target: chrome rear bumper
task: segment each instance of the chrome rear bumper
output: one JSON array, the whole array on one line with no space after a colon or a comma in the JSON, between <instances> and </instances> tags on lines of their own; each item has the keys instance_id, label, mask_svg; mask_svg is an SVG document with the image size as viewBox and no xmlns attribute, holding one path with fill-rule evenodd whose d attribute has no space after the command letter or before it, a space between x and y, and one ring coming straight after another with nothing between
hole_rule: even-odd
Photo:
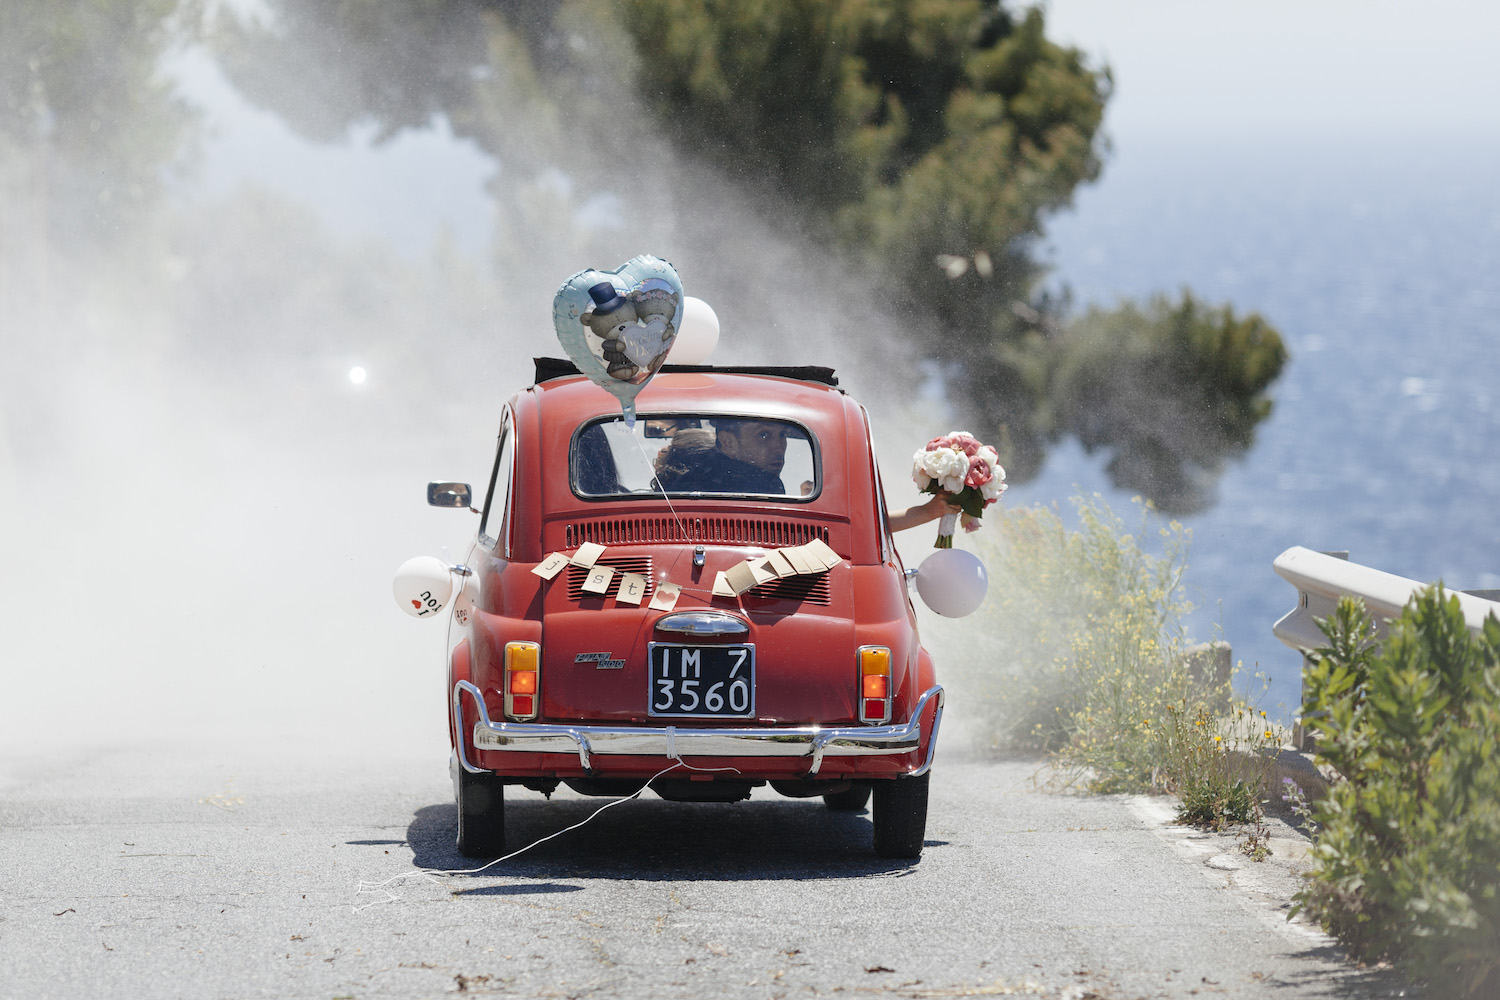
<instances>
[{"instance_id":1,"label":"chrome rear bumper","mask_svg":"<svg viewBox=\"0 0 1500 1000\"><path fill-rule=\"evenodd\" d=\"M921 717L930 700L936 699L936 709L926 757L912 777L926 773L932 764L945 698L942 686L933 686L921 695L907 723L899 725L845 727L735 728L633 727L491 722L479 689L468 681L458 681L453 690L452 705L455 732L462 732L461 698L466 693L473 698L480 718L473 727L472 740L476 750L577 754L581 767L590 769L592 755L642 755L679 759L686 757L810 757L809 777L817 774L825 757L871 756L912 753L921 744ZM457 750L460 765L469 772L486 771L469 763L461 740Z\"/></svg>"}]
</instances>

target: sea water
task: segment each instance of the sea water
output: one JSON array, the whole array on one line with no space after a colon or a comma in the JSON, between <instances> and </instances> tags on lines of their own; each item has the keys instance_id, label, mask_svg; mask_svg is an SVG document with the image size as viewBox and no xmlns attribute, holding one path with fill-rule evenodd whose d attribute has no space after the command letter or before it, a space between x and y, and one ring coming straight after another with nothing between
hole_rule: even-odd
<instances>
[{"instance_id":1,"label":"sea water","mask_svg":"<svg viewBox=\"0 0 1500 1000\"><path fill-rule=\"evenodd\" d=\"M1273 389L1274 409L1247 456L1226 466L1212 508L1181 520L1193 533L1186 584L1198 610L1190 621L1195 638L1223 637L1246 667L1270 676L1261 707L1289 720L1299 700L1301 657L1274 638L1271 625L1295 606L1296 591L1271 570L1274 558L1290 546L1349 551L1351 560L1420 581L1440 580L1453 589L1500 588L1500 460L1500 187L1494 184L1500 149L1392 141L1357 147L1262 150L1169 146L1120 150L1099 185L1080 191L1074 211L1055 220L1049 234L1055 282L1069 284L1079 306L1190 288L1200 298L1262 313L1283 335L1291 358ZM1082 489L1101 492L1116 510L1128 509L1131 495L1109 487L1104 454L1088 455L1067 441L1052 453L1040 477L1007 493L1007 503L1050 502Z\"/></svg>"}]
</instances>

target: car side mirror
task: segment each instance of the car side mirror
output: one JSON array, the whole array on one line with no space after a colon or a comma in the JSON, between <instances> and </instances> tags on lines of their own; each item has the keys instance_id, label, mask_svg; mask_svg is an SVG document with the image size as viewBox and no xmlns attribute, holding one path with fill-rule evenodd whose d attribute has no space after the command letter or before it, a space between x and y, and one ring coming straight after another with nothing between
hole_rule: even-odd
<instances>
[{"instance_id":1,"label":"car side mirror","mask_svg":"<svg viewBox=\"0 0 1500 1000\"><path fill-rule=\"evenodd\" d=\"M455 482L430 482L427 487L427 502L430 506L452 508L470 508L472 498L470 484Z\"/></svg>"}]
</instances>

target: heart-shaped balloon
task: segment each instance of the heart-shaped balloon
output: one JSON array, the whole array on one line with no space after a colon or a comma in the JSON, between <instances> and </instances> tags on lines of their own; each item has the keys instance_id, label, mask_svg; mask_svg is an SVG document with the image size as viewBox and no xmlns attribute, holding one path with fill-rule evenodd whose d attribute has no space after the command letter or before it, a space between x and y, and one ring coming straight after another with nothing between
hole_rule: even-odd
<instances>
[{"instance_id":1,"label":"heart-shaped balloon","mask_svg":"<svg viewBox=\"0 0 1500 1000\"><path fill-rule=\"evenodd\" d=\"M613 271L584 270L568 279L559 289L554 299L554 325L560 344L582 373L619 399L628 425L635 424L634 397L662 366L682 324L684 299L680 280L672 264L647 254L632 259Z\"/></svg>"}]
</instances>

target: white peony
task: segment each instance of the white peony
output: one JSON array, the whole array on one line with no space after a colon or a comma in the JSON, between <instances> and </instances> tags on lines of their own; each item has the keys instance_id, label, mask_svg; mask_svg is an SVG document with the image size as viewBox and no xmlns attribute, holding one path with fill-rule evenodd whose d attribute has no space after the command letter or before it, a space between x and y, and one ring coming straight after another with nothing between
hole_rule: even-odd
<instances>
[{"instance_id":1,"label":"white peony","mask_svg":"<svg viewBox=\"0 0 1500 1000\"><path fill-rule=\"evenodd\" d=\"M919 489L925 492L933 482L933 477L926 472L923 463L927 453L924 448L914 452L912 477Z\"/></svg>"},{"instance_id":2,"label":"white peony","mask_svg":"<svg viewBox=\"0 0 1500 1000\"><path fill-rule=\"evenodd\" d=\"M942 490L955 494L962 492L964 488L964 479L968 471L968 458L960 451L949 448L940 448L933 451L920 453L921 468L931 479L936 480Z\"/></svg>"}]
</instances>

